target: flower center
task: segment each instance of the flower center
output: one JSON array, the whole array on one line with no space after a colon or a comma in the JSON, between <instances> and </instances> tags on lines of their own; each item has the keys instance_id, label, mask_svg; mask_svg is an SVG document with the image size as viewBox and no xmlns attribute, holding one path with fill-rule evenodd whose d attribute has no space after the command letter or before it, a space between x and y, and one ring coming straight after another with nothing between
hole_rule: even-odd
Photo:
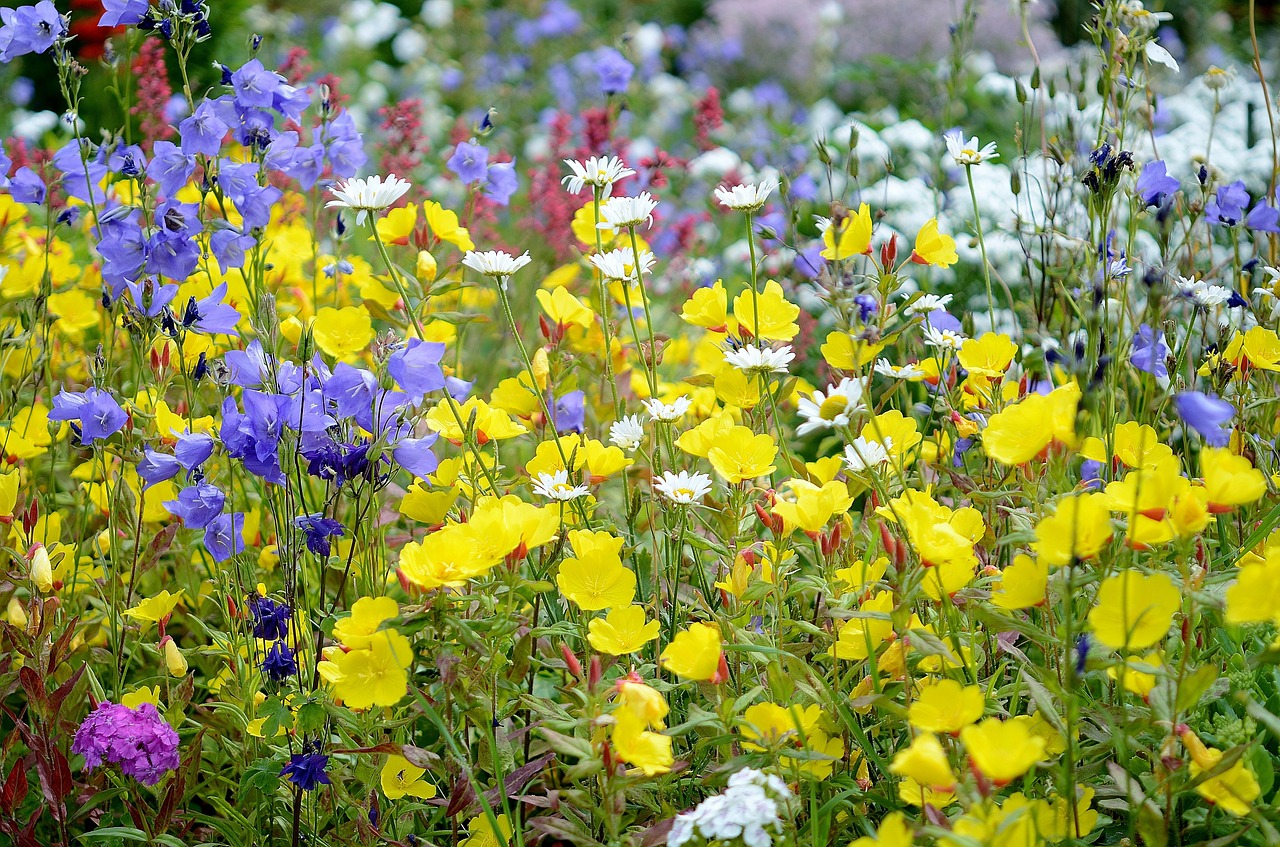
<instances>
[{"instance_id":1,"label":"flower center","mask_svg":"<svg viewBox=\"0 0 1280 847\"><path fill-rule=\"evenodd\" d=\"M819 414L821 418L826 421L832 421L840 415L845 413L847 409L847 399L841 395L837 394L833 394L825 399L819 408Z\"/></svg>"}]
</instances>

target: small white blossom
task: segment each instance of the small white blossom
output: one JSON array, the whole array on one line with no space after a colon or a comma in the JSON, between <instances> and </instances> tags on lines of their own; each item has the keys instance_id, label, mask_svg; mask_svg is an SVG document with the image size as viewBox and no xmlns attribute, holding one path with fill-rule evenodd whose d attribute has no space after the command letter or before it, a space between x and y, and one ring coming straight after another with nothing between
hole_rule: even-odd
<instances>
[{"instance_id":1,"label":"small white blossom","mask_svg":"<svg viewBox=\"0 0 1280 847\"><path fill-rule=\"evenodd\" d=\"M999 157L995 142L989 142L985 145L980 145L979 139L975 136L966 141L960 129L954 129L944 134L944 139L950 155L958 165L966 166L977 165L987 161L993 161Z\"/></svg>"},{"instance_id":2,"label":"small white blossom","mask_svg":"<svg viewBox=\"0 0 1280 847\"><path fill-rule=\"evenodd\" d=\"M348 208L357 211L357 222L363 222L366 214L380 212L390 207L412 187L410 183L391 174L385 180L380 176L375 175L367 178L354 178L342 183L336 184L330 188L336 199L326 202L326 208Z\"/></svg>"},{"instance_id":3,"label":"small white blossom","mask_svg":"<svg viewBox=\"0 0 1280 847\"><path fill-rule=\"evenodd\" d=\"M601 189L601 198L609 198L613 185L625 178L633 175L637 172L626 166L621 159L615 156L601 157L592 156L584 162L565 159L564 163L573 172L562 180L571 194L578 194L588 185Z\"/></svg>"},{"instance_id":4,"label":"small white blossom","mask_svg":"<svg viewBox=\"0 0 1280 847\"><path fill-rule=\"evenodd\" d=\"M777 776L748 768L733 775L726 790L705 800L692 810L677 816L667 839L668 847L680 847L694 840L729 843L739 841L748 847L771 847L775 837L781 839L785 831L784 817L793 814L794 796L784 782Z\"/></svg>"},{"instance_id":5,"label":"small white blossom","mask_svg":"<svg viewBox=\"0 0 1280 847\"><path fill-rule=\"evenodd\" d=\"M505 288L507 280L510 276L531 262L528 252L516 257L504 251L467 251L461 264L480 273L498 280Z\"/></svg>"},{"instance_id":6,"label":"small white blossom","mask_svg":"<svg viewBox=\"0 0 1280 847\"><path fill-rule=\"evenodd\" d=\"M1204 82L1206 87L1213 91L1220 91L1225 89L1231 85L1235 78L1235 72L1234 68L1223 68L1213 65L1207 70L1203 76Z\"/></svg>"},{"instance_id":7,"label":"small white blossom","mask_svg":"<svg viewBox=\"0 0 1280 847\"><path fill-rule=\"evenodd\" d=\"M875 373L892 378L907 380L925 376L925 371L911 364L895 365L887 359L881 358L876 361L874 368Z\"/></svg>"},{"instance_id":8,"label":"small white blossom","mask_svg":"<svg viewBox=\"0 0 1280 847\"><path fill-rule=\"evenodd\" d=\"M786 373L788 365L794 360L794 354L790 345L784 345L776 350L770 348L750 345L738 349L726 351L724 357L726 363L748 374L779 373Z\"/></svg>"},{"instance_id":9,"label":"small white blossom","mask_svg":"<svg viewBox=\"0 0 1280 847\"><path fill-rule=\"evenodd\" d=\"M564 470L559 470L552 473L539 473L534 481L533 489L535 494L554 501L565 502L586 496L590 490L587 485L572 486L569 482L568 472Z\"/></svg>"},{"instance_id":10,"label":"small white blossom","mask_svg":"<svg viewBox=\"0 0 1280 847\"><path fill-rule=\"evenodd\" d=\"M1225 287L1208 283L1196 277L1179 277L1174 277L1174 284L1180 295L1189 299L1204 308L1209 308L1226 303L1231 297L1231 291Z\"/></svg>"},{"instance_id":11,"label":"small white blossom","mask_svg":"<svg viewBox=\"0 0 1280 847\"><path fill-rule=\"evenodd\" d=\"M654 489L672 502L682 505L690 505L700 501L712 490L712 482L709 476L703 473L690 473L686 471L663 473L653 484Z\"/></svg>"},{"instance_id":12,"label":"small white blossom","mask_svg":"<svg viewBox=\"0 0 1280 847\"><path fill-rule=\"evenodd\" d=\"M616 421L610 426L609 435L611 443L628 452L635 451L644 440L644 426L638 415L630 415Z\"/></svg>"},{"instance_id":13,"label":"small white blossom","mask_svg":"<svg viewBox=\"0 0 1280 847\"><path fill-rule=\"evenodd\" d=\"M923 294L906 307L905 311L909 314L925 314L934 311L945 309L954 296L950 294L940 296L931 294Z\"/></svg>"},{"instance_id":14,"label":"small white blossom","mask_svg":"<svg viewBox=\"0 0 1280 847\"><path fill-rule=\"evenodd\" d=\"M654 255L645 249L639 252L640 265L637 271L635 252L630 249L620 248L601 254L595 254L590 257L591 264L598 270L606 281L637 282L641 276L649 273L656 262Z\"/></svg>"},{"instance_id":15,"label":"small white blossom","mask_svg":"<svg viewBox=\"0 0 1280 847\"><path fill-rule=\"evenodd\" d=\"M634 198L624 197L612 197L600 206L601 222L597 225L601 229L617 231L630 227L637 227L643 224L652 224L652 214L659 202L647 191Z\"/></svg>"},{"instance_id":16,"label":"small white blossom","mask_svg":"<svg viewBox=\"0 0 1280 847\"><path fill-rule=\"evenodd\" d=\"M805 421L797 428L796 435L802 437L817 430L828 430L838 426L848 426L853 415L865 408L862 398L864 385L861 381L846 377L837 385L829 385L826 391L816 390L811 397L801 397L798 402L798 412Z\"/></svg>"},{"instance_id":17,"label":"small white blossom","mask_svg":"<svg viewBox=\"0 0 1280 847\"><path fill-rule=\"evenodd\" d=\"M883 442L858 437L845 448L845 465L851 471L857 473L876 467L889 461L893 442L892 437L886 436Z\"/></svg>"},{"instance_id":18,"label":"small white blossom","mask_svg":"<svg viewBox=\"0 0 1280 847\"><path fill-rule=\"evenodd\" d=\"M926 345L938 349L959 350L966 339L962 333L949 329L939 330L931 326L925 326L923 330L923 340Z\"/></svg>"},{"instance_id":19,"label":"small white blossom","mask_svg":"<svg viewBox=\"0 0 1280 847\"><path fill-rule=\"evenodd\" d=\"M653 420L661 422L672 423L683 417L692 405L689 397L679 396L672 403L667 404L656 398L644 400L643 404Z\"/></svg>"},{"instance_id":20,"label":"small white blossom","mask_svg":"<svg viewBox=\"0 0 1280 847\"><path fill-rule=\"evenodd\" d=\"M716 197L720 204L733 211L754 212L762 209L768 198L778 186L778 180L769 177L758 184L747 183L728 188L719 185L714 192Z\"/></svg>"}]
</instances>

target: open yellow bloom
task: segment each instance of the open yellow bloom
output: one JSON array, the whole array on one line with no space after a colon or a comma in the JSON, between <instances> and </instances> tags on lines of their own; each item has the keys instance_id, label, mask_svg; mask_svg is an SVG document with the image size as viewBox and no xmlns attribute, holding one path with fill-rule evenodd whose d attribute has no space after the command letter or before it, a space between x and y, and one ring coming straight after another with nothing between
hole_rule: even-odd
<instances>
[{"instance_id":1,"label":"open yellow bloom","mask_svg":"<svg viewBox=\"0 0 1280 847\"><path fill-rule=\"evenodd\" d=\"M771 473L776 469L774 463L777 456L777 447L772 436L767 433L756 434L748 426L734 426L709 449L707 457L718 474L730 484L752 480Z\"/></svg>"},{"instance_id":2,"label":"open yellow bloom","mask_svg":"<svg viewBox=\"0 0 1280 847\"><path fill-rule=\"evenodd\" d=\"M1099 642L1113 649L1144 650L1153 646L1163 639L1168 632L1174 613L1181 607L1181 595L1171 579L1163 573L1143 574L1135 570L1127 570L1106 579L1099 589L1095 605L1089 614L1088 619Z\"/></svg>"},{"instance_id":3,"label":"open yellow bloom","mask_svg":"<svg viewBox=\"0 0 1280 847\"><path fill-rule=\"evenodd\" d=\"M374 637L382 623L398 616L399 607L395 600L389 597L360 597L352 606L350 615L338 620L333 626L333 636L345 646L354 649L367 647Z\"/></svg>"},{"instance_id":4,"label":"open yellow bloom","mask_svg":"<svg viewBox=\"0 0 1280 847\"><path fill-rule=\"evenodd\" d=\"M870 253L873 224L868 204L862 202L856 212L851 210L838 224L834 223L823 231L822 236L824 247L821 254L823 258L834 262Z\"/></svg>"},{"instance_id":5,"label":"open yellow bloom","mask_svg":"<svg viewBox=\"0 0 1280 847\"><path fill-rule=\"evenodd\" d=\"M343 700L349 708L359 710L367 709L373 706L394 706L404 697L408 681L407 670L413 661L412 648L407 638L394 630L382 630L372 637L367 648L336 653L332 660L335 679L333 686L334 695Z\"/></svg>"},{"instance_id":6,"label":"open yellow bloom","mask_svg":"<svg viewBox=\"0 0 1280 847\"><path fill-rule=\"evenodd\" d=\"M851 618L842 624L835 642L829 650L830 655L842 660L862 660L868 658L893 631L893 625L888 615L893 611L893 595L888 592L878 592L860 606L859 612L876 614L878 617L867 617Z\"/></svg>"},{"instance_id":7,"label":"open yellow bloom","mask_svg":"<svg viewBox=\"0 0 1280 847\"><path fill-rule=\"evenodd\" d=\"M922 687L917 697L911 704L908 711L908 720L916 729L928 732L954 734L980 719L985 709L985 695L979 686L965 686L955 680L942 679Z\"/></svg>"},{"instance_id":8,"label":"open yellow bloom","mask_svg":"<svg viewBox=\"0 0 1280 847\"><path fill-rule=\"evenodd\" d=\"M592 619L588 625L588 640L594 650L614 656L627 655L637 652L647 643L658 637L660 625L656 619L646 623L644 606L636 605L619 606L611 608L605 617Z\"/></svg>"},{"instance_id":9,"label":"open yellow bloom","mask_svg":"<svg viewBox=\"0 0 1280 847\"><path fill-rule=\"evenodd\" d=\"M491 440L501 440L516 437L528 431L526 427L515 421L502 409L491 407L482 400L473 397L456 407L457 417L450 408L448 400L439 401L425 417L427 426L451 442L458 443L463 442L463 431L458 422L459 417L465 426L474 417L473 428L477 442L482 445Z\"/></svg>"},{"instance_id":10,"label":"open yellow bloom","mask_svg":"<svg viewBox=\"0 0 1280 847\"><path fill-rule=\"evenodd\" d=\"M774 280L769 280L761 291L753 297L750 291L741 292L734 300L733 312L741 333L759 337L764 340L789 342L799 333L799 326L795 321L799 314L799 307L786 299L780 284ZM759 308L758 319L756 311L757 303Z\"/></svg>"},{"instance_id":11,"label":"open yellow bloom","mask_svg":"<svg viewBox=\"0 0 1280 847\"><path fill-rule=\"evenodd\" d=\"M727 296L722 280L717 280L712 286L699 288L694 291L692 295L684 304L681 315L682 320L692 325L702 327L716 333L723 333L728 329Z\"/></svg>"},{"instance_id":12,"label":"open yellow bloom","mask_svg":"<svg viewBox=\"0 0 1280 847\"><path fill-rule=\"evenodd\" d=\"M1024 554L1018 554L1010 565L1003 570L998 589L992 593L992 603L998 607L1010 610L1030 608L1038 605L1046 599L1048 578L1048 565L1042 560L1038 560Z\"/></svg>"},{"instance_id":13,"label":"open yellow bloom","mask_svg":"<svg viewBox=\"0 0 1280 847\"><path fill-rule=\"evenodd\" d=\"M1265 495L1267 488L1266 479L1262 472L1254 468L1247 458L1233 454L1229 449L1208 447L1200 453L1200 462L1206 490L1209 511L1213 513L1229 512L1236 506L1252 503Z\"/></svg>"},{"instance_id":14,"label":"open yellow bloom","mask_svg":"<svg viewBox=\"0 0 1280 847\"><path fill-rule=\"evenodd\" d=\"M154 596L143 600L135 606L124 611L123 615L142 622L144 631L148 628L150 623L155 623L170 615L182 599L183 590L179 590L176 594L172 594L166 589Z\"/></svg>"},{"instance_id":15,"label":"open yellow bloom","mask_svg":"<svg viewBox=\"0 0 1280 847\"><path fill-rule=\"evenodd\" d=\"M603 532L593 532L585 530L575 530L569 533L570 542L576 555L565 559L561 564L556 580L561 593L581 609L591 611L630 605L635 596L636 582L635 573L622 565L619 553L624 542L622 538Z\"/></svg>"},{"instance_id":16,"label":"open yellow bloom","mask_svg":"<svg viewBox=\"0 0 1280 847\"><path fill-rule=\"evenodd\" d=\"M1017 352L1017 346L1007 335L988 332L977 338L965 339L958 354L959 363L972 375L995 380L1003 377Z\"/></svg>"},{"instance_id":17,"label":"open yellow bloom","mask_svg":"<svg viewBox=\"0 0 1280 847\"><path fill-rule=\"evenodd\" d=\"M1253 803L1261 794L1261 789L1254 775L1240 759L1224 771L1199 782L1196 786L1197 793L1212 803L1219 806L1232 815L1241 816L1249 814ZM1193 779L1217 768L1224 756L1223 751L1205 746L1195 733L1188 729L1180 736L1191 758L1190 769Z\"/></svg>"},{"instance_id":18,"label":"open yellow bloom","mask_svg":"<svg viewBox=\"0 0 1280 847\"><path fill-rule=\"evenodd\" d=\"M538 289L535 293L539 303L549 319L556 325L563 327L578 326L585 329L591 325L594 319L594 312L563 287L558 287L551 290Z\"/></svg>"},{"instance_id":19,"label":"open yellow bloom","mask_svg":"<svg viewBox=\"0 0 1280 847\"><path fill-rule=\"evenodd\" d=\"M932 218L922 226L917 235L911 258L914 262L946 268L957 262L956 244L953 238L939 231L937 219Z\"/></svg>"},{"instance_id":20,"label":"open yellow bloom","mask_svg":"<svg viewBox=\"0 0 1280 847\"><path fill-rule=\"evenodd\" d=\"M1007 407L990 418L982 436L984 452L991 458L1006 465L1019 465L1031 461L1056 441L1073 448L1076 443L1075 416L1080 394L1079 387L1072 383L1054 390L1049 395L1031 394L1016 404Z\"/></svg>"},{"instance_id":21,"label":"open yellow bloom","mask_svg":"<svg viewBox=\"0 0 1280 847\"><path fill-rule=\"evenodd\" d=\"M819 533L834 516L845 514L853 503L845 483L836 481L830 482L820 487L799 478L792 478L787 485L795 500L777 500L772 507L773 514L782 517L784 526L789 533L797 529L809 533Z\"/></svg>"},{"instance_id":22,"label":"open yellow bloom","mask_svg":"<svg viewBox=\"0 0 1280 847\"><path fill-rule=\"evenodd\" d=\"M962 730L960 737L976 769L997 785L1005 785L1019 777L1032 767L1043 757L1046 745L1044 739L1034 734L1022 723L1014 721L1004 721L993 717Z\"/></svg>"},{"instance_id":23,"label":"open yellow bloom","mask_svg":"<svg viewBox=\"0 0 1280 847\"><path fill-rule=\"evenodd\" d=\"M721 637L718 628L706 623L693 623L687 629L680 631L662 653L660 659L661 666L680 677L693 680L708 681L717 675L721 656Z\"/></svg>"},{"instance_id":24,"label":"open yellow bloom","mask_svg":"<svg viewBox=\"0 0 1280 847\"><path fill-rule=\"evenodd\" d=\"M1107 495L1100 493L1084 493L1065 496L1058 501L1053 514L1042 519L1036 526L1037 540L1031 544L1039 560L1049 567L1060 567L1069 564L1073 559L1086 560L1096 557L1109 542L1113 534Z\"/></svg>"},{"instance_id":25,"label":"open yellow bloom","mask_svg":"<svg viewBox=\"0 0 1280 847\"><path fill-rule=\"evenodd\" d=\"M373 340L375 335L370 314L363 306L351 306L340 309L329 307L320 308L312 327L317 346L326 354L340 360L352 358L365 351Z\"/></svg>"},{"instance_id":26,"label":"open yellow bloom","mask_svg":"<svg viewBox=\"0 0 1280 847\"><path fill-rule=\"evenodd\" d=\"M433 784L423 779L426 770L411 763L403 755L389 755L380 772L380 781L383 792L386 797L393 800L407 796L423 799L430 799L436 796L437 790Z\"/></svg>"},{"instance_id":27,"label":"open yellow bloom","mask_svg":"<svg viewBox=\"0 0 1280 847\"><path fill-rule=\"evenodd\" d=\"M891 773L909 778L921 786L935 789L950 790L955 784L956 780L945 751L935 735L926 731L916 735L911 744L896 753L890 767Z\"/></svg>"}]
</instances>

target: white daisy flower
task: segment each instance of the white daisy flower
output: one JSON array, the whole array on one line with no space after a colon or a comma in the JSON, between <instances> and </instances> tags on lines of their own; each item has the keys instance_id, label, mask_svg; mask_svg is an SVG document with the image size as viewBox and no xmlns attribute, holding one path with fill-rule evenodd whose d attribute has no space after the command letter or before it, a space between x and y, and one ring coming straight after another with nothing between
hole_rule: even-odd
<instances>
[{"instance_id":1,"label":"white daisy flower","mask_svg":"<svg viewBox=\"0 0 1280 847\"><path fill-rule=\"evenodd\" d=\"M504 251L467 251L462 262L463 265L482 274L498 280L505 288L507 280L510 276L531 262L528 252L516 257Z\"/></svg>"},{"instance_id":2,"label":"white daisy flower","mask_svg":"<svg viewBox=\"0 0 1280 847\"><path fill-rule=\"evenodd\" d=\"M672 423L683 417L692 405L689 397L679 396L672 403L667 404L656 398L644 400L643 404L653 420L661 422Z\"/></svg>"},{"instance_id":3,"label":"white daisy flower","mask_svg":"<svg viewBox=\"0 0 1280 847\"><path fill-rule=\"evenodd\" d=\"M886 436L883 443L875 440L868 440L860 436L845 447L845 465L851 472L859 473L889 462L893 442L892 437Z\"/></svg>"},{"instance_id":4,"label":"white daisy flower","mask_svg":"<svg viewBox=\"0 0 1280 847\"><path fill-rule=\"evenodd\" d=\"M717 199L721 205L733 211L752 212L761 210L768 198L778 186L778 180L769 177L758 184L747 183L728 188L719 185L714 192Z\"/></svg>"},{"instance_id":5,"label":"white daisy flower","mask_svg":"<svg viewBox=\"0 0 1280 847\"><path fill-rule=\"evenodd\" d=\"M950 155L958 165L966 166L977 165L985 161L992 161L998 158L995 142L990 142L985 145L980 145L979 140L975 135L966 142L961 130L957 128L944 134L944 139Z\"/></svg>"},{"instance_id":6,"label":"white daisy flower","mask_svg":"<svg viewBox=\"0 0 1280 847\"><path fill-rule=\"evenodd\" d=\"M938 349L959 350L966 339L962 333L949 329L939 330L931 326L924 326L923 331L923 339L925 344Z\"/></svg>"},{"instance_id":7,"label":"white daisy flower","mask_svg":"<svg viewBox=\"0 0 1280 847\"><path fill-rule=\"evenodd\" d=\"M569 482L569 476L567 470L559 470L552 473L539 473L534 481L533 490L535 494L554 501L567 502L586 496L589 492L588 486L584 485L573 486Z\"/></svg>"},{"instance_id":8,"label":"white daisy flower","mask_svg":"<svg viewBox=\"0 0 1280 847\"><path fill-rule=\"evenodd\" d=\"M600 209L601 222L597 225L601 229L617 231L630 227L637 227L643 224L652 225L652 214L659 201L646 191L634 198L624 197L614 197L601 204Z\"/></svg>"},{"instance_id":9,"label":"white daisy flower","mask_svg":"<svg viewBox=\"0 0 1280 847\"><path fill-rule=\"evenodd\" d=\"M785 345L775 350L770 348L748 345L735 350L727 350L724 355L725 362L747 374L776 373L786 373L788 366L795 357L790 345Z\"/></svg>"},{"instance_id":10,"label":"white daisy flower","mask_svg":"<svg viewBox=\"0 0 1280 847\"><path fill-rule=\"evenodd\" d=\"M637 282L641 275L648 274L656 262L654 255L645 249L639 252L640 265L638 275L635 263L635 251L621 248L602 254L595 254L590 257L591 264L599 271L606 281Z\"/></svg>"},{"instance_id":11,"label":"white daisy flower","mask_svg":"<svg viewBox=\"0 0 1280 847\"><path fill-rule=\"evenodd\" d=\"M884 358L877 360L874 366L875 373L892 378L906 380L925 376L925 371L912 364L896 365Z\"/></svg>"},{"instance_id":12,"label":"white daisy flower","mask_svg":"<svg viewBox=\"0 0 1280 847\"><path fill-rule=\"evenodd\" d=\"M600 157L593 156L582 162L567 159L563 162L573 172L561 180L571 194L578 194L588 185L601 189L601 198L608 198L615 183L636 173L633 169L626 167L622 160L616 156Z\"/></svg>"},{"instance_id":13,"label":"white daisy flower","mask_svg":"<svg viewBox=\"0 0 1280 847\"><path fill-rule=\"evenodd\" d=\"M801 397L798 402L798 412L805 421L797 428L796 435L802 437L817 430L828 430L838 426L848 426L853 415L864 409L863 396L863 385L861 381L846 377L837 385L829 385L826 391L816 390L811 397Z\"/></svg>"},{"instance_id":14,"label":"white daisy flower","mask_svg":"<svg viewBox=\"0 0 1280 847\"><path fill-rule=\"evenodd\" d=\"M357 222L363 223L366 214L383 211L390 207L412 187L410 183L391 174L385 180L380 176L376 175L365 178L354 178L332 186L330 190L336 198L326 203L326 208L348 208L357 211Z\"/></svg>"},{"instance_id":15,"label":"white daisy flower","mask_svg":"<svg viewBox=\"0 0 1280 847\"><path fill-rule=\"evenodd\" d=\"M1192 300L1201 307L1208 308L1226 303L1231 297L1231 291L1225 287L1208 283L1196 277L1178 277L1173 280L1179 294Z\"/></svg>"},{"instance_id":16,"label":"white daisy flower","mask_svg":"<svg viewBox=\"0 0 1280 847\"><path fill-rule=\"evenodd\" d=\"M685 470L677 473L666 472L653 482L653 488L672 502L682 505L690 505L700 501L712 490L712 482L709 476L703 473L690 473Z\"/></svg>"},{"instance_id":17,"label":"white daisy flower","mask_svg":"<svg viewBox=\"0 0 1280 847\"><path fill-rule=\"evenodd\" d=\"M610 425L609 436L611 443L628 452L635 451L644 440L644 425L638 415L632 415L621 418Z\"/></svg>"},{"instance_id":18,"label":"white daisy flower","mask_svg":"<svg viewBox=\"0 0 1280 847\"><path fill-rule=\"evenodd\" d=\"M934 311L945 309L954 296L950 294L940 296L931 294L923 294L906 307L905 311L909 314L925 314Z\"/></svg>"}]
</instances>

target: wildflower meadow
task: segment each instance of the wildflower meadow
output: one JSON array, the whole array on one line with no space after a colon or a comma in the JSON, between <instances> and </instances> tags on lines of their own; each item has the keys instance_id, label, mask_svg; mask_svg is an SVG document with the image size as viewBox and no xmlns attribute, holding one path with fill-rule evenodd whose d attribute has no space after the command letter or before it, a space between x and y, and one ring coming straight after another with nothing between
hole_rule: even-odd
<instances>
[{"instance_id":1,"label":"wildflower meadow","mask_svg":"<svg viewBox=\"0 0 1280 847\"><path fill-rule=\"evenodd\" d=\"M280 2L169 0L41 0L0 11L0 845L615 847L964 847L1280 844L1280 104L1280 9L1266 1L777 0Z\"/></svg>"}]
</instances>

